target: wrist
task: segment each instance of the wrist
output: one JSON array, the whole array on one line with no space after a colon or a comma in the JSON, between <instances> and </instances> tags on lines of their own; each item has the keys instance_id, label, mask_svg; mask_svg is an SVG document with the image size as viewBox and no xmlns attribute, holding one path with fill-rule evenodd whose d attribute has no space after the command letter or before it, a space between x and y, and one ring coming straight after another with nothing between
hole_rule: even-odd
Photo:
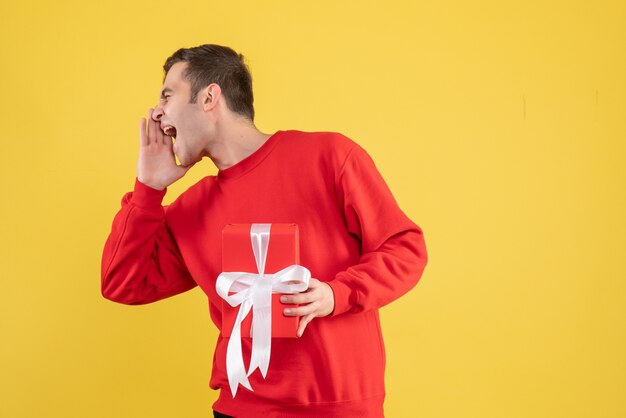
<instances>
[{"instance_id":1,"label":"wrist","mask_svg":"<svg viewBox=\"0 0 626 418\"><path fill-rule=\"evenodd\" d=\"M166 193L167 189L159 190L154 188L140 181L139 178L136 178L133 192L131 200L135 205L146 209L161 209L162 201Z\"/></svg>"},{"instance_id":2,"label":"wrist","mask_svg":"<svg viewBox=\"0 0 626 418\"><path fill-rule=\"evenodd\" d=\"M164 186L153 181L150 181L145 179L138 175L137 177L137 181L144 185L156 190L161 191L165 190L167 186Z\"/></svg>"}]
</instances>

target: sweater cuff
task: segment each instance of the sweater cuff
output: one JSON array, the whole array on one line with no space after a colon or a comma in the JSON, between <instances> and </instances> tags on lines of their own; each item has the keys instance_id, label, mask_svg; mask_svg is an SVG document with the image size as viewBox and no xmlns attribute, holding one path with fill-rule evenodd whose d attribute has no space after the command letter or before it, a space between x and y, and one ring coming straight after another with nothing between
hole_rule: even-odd
<instances>
[{"instance_id":1,"label":"sweater cuff","mask_svg":"<svg viewBox=\"0 0 626 418\"><path fill-rule=\"evenodd\" d=\"M334 298L334 309L330 316L335 316L346 312L350 310L351 308L350 300L352 291L348 285L336 279L326 282L331 288L333 292Z\"/></svg>"},{"instance_id":2,"label":"sweater cuff","mask_svg":"<svg viewBox=\"0 0 626 418\"><path fill-rule=\"evenodd\" d=\"M132 195L131 202L137 206L146 209L161 208L163 199L168 189L158 190L141 183L136 177L135 181L134 190Z\"/></svg>"}]
</instances>

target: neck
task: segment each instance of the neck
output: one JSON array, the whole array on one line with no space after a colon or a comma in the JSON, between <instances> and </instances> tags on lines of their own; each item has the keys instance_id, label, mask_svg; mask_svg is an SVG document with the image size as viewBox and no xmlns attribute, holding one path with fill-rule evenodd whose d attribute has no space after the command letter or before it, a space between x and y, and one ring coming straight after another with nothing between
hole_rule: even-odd
<instances>
[{"instance_id":1,"label":"neck","mask_svg":"<svg viewBox=\"0 0 626 418\"><path fill-rule=\"evenodd\" d=\"M216 135L213 141L209 144L208 155L219 170L228 168L238 163L259 149L267 140L271 135L260 132L253 123L246 119L241 118L234 119L217 127Z\"/></svg>"}]
</instances>

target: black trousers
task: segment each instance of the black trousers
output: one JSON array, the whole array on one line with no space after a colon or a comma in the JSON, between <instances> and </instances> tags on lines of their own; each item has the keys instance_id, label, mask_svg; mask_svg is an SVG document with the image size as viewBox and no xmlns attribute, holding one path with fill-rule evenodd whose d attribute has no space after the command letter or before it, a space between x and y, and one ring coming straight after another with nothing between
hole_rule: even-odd
<instances>
[{"instance_id":1,"label":"black trousers","mask_svg":"<svg viewBox=\"0 0 626 418\"><path fill-rule=\"evenodd\" d=\"M216 411L213 411L214 415L214 418L235 418L233 417L228 415L222 414Z\"/></svg>"}]
</instances>

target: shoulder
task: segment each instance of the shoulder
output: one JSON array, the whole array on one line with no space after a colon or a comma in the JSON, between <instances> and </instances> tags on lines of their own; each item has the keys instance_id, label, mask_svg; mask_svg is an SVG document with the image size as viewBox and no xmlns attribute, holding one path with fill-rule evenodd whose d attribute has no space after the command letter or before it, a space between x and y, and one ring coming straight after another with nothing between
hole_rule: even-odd
<instances>
[{"instance_id":1,"label":"shoulder","mask_svg":"<svg viewBox=\"0 0 626 418\"><path fill-rule=\"evenodd\" d=\"M313 132L296 130L287 130L281 131L284 141L292 142L301 145L316 146L321 148L330 146L338 148L351 148L356 145L356 142L342 133L329 131L317 131Z\"/></svg>"},{"instance_id":2,"label":"shoulder","mask_svg":"<svg viewBox=\"0 0 626 418\"><path fill-rule=\"evenodd\" d=\"M339 165L344 161L353 150L361 148L355 141L342 133L329 131L321 131L311 132L296 130L281 131L282 136L281 141L283 149L288 152L305 156L309 158L317 158L330 159Z\"/></svg>"}]
</instances>

